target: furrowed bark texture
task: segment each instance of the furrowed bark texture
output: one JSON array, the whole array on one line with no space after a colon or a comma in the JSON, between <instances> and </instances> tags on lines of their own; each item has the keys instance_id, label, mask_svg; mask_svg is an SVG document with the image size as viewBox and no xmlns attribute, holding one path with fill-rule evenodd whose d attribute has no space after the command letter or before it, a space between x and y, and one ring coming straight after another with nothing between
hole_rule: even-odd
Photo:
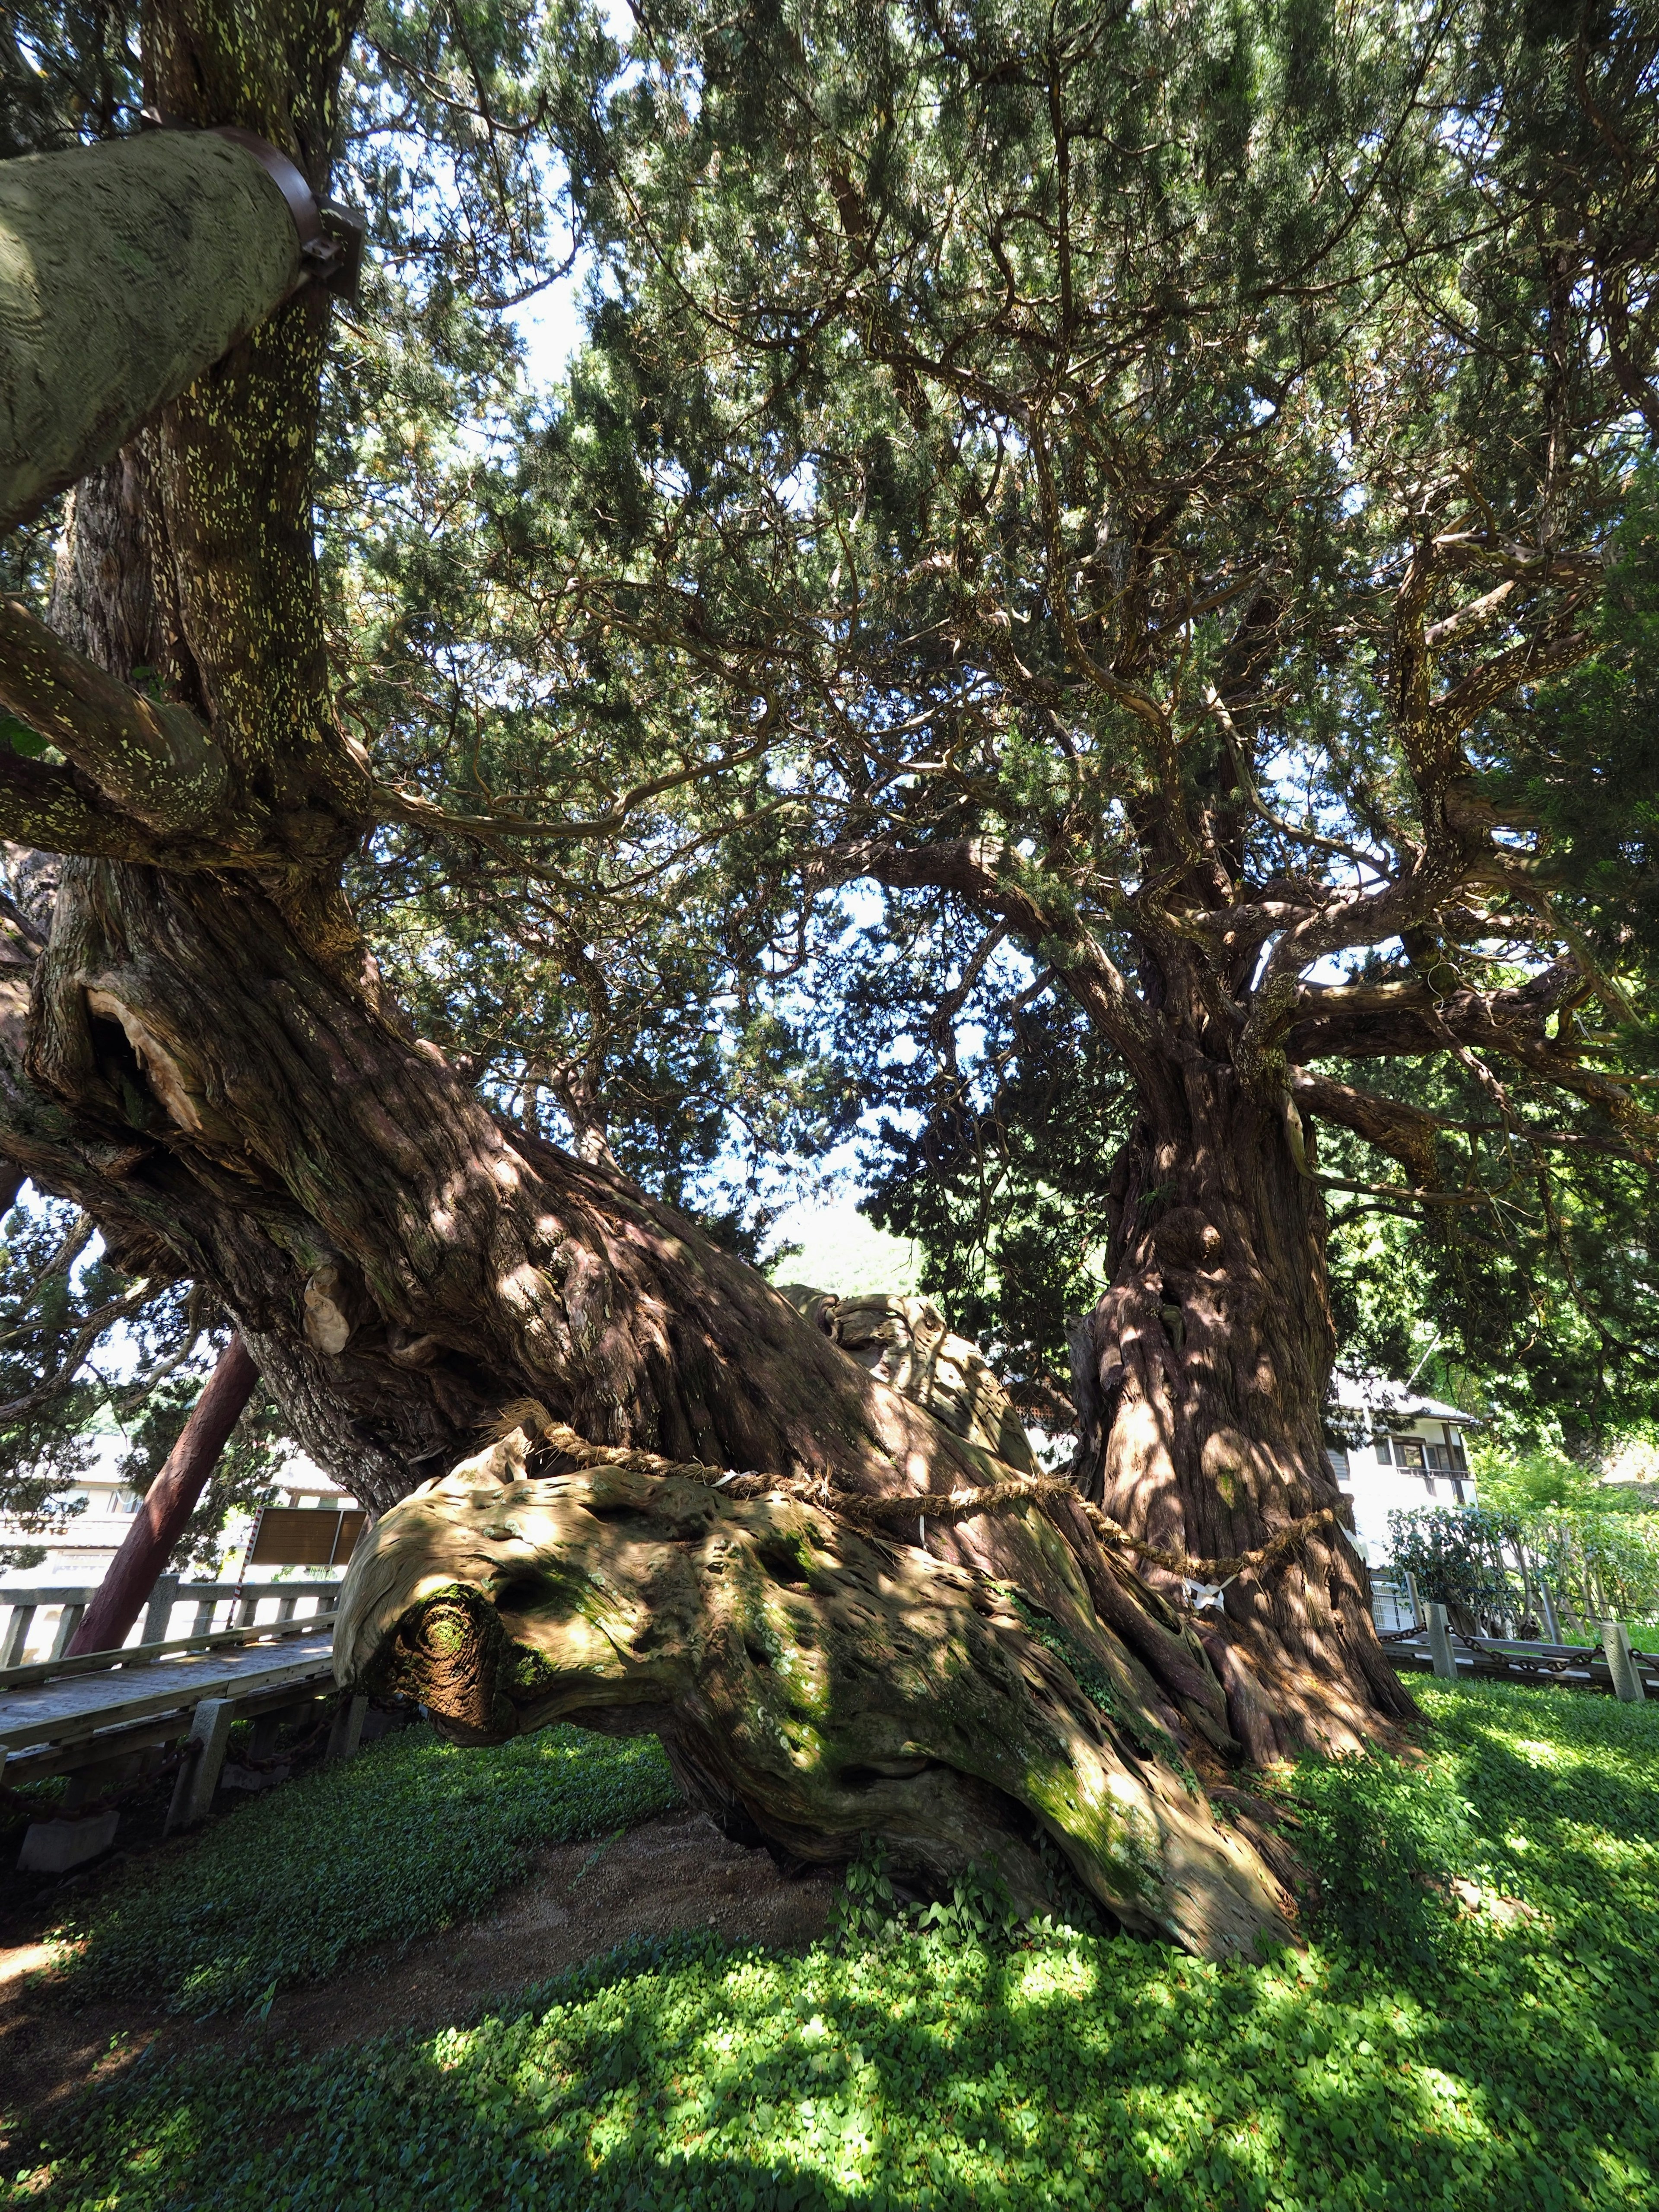
<instances>
[{"instance_id":1,"label":"furrowed bark texture","mask_svg":"<svg viewBox=\"0 0 1659 2212\"><path fill-rule=\"evenodd\" d=\"M1112 1283L1074 1338L1074 1376L1082 1425L1078 1468L1084 1490L1131 1532L1170 1552L1201 1559L1256 1551L1279 1528L1327 1508L1348 1516L1324 1446L1322 1417L1335 1347L1326 1286L1322 1196L1295 1158L1300 1134L1280 1103L1262 1105L1229 1070L1189 1063L1164 1091L1163 1114L1147 1115L1117 1163L1112 1184ZM1225 1623L1212 1632L1235 1731L1259 1762L1309 1741L1342 1749L1374 1738L1378 1723L1413 1710L1375 1635L1366 1569L1335 1521L1261 1569L1245 1567L1224 1589Z\"/></svg>"},{"instance_id":2,"label":"furrowed bark texture","mask_svg":"<svg viewBox=\"0 0 1659 2212\"><path fill-rule=\"evenodd\" d=\"M1093 1899L1133 1932L1169 1936L1211 1958L1246 1952L1286 1932L1278 1890L1243 1840L1219 1827L1155 1710L1158 1689L1130 1650L1093 1617L1080 1588L1041 1608L1029 1594L854 1531L800 1498L775 1493L735 1502L705 1483L617 1467L536 1479L534 1450L522 1431L386 1515L355 1556L342 1598L335 1671L344 1686L402 1691L418 1698L462 1741L493 1741L565 1719L616 1732L656 1732L688 1788L741 1840L765 1840L787 1863L843 1862L871 1835L884 1838L898 1870L935 1889L988 1860L1028 1912L1048 1901L1040 1841L1051 1839Z\"/></svg>"},{"instance_id":3,"label":"furrowed bark texture","mask_svg":"<svg viewBox=\"0 0 1659 2212\"><path fill-rule=\"evenodd\" d=\"M936 1879L988 1853L1030 1898L1041 1832L1121 1919L1220 1954L1281 1924L1272 1879L1209 1808L1193 1773L1278 1747L1262 1703L1340 1651L1308 1594L1323 1590L1345 1633L1352 1607L1323 1555L1278 1559L1257 1597L1209 1631L1107 1553L1072 1498L997 1514L943 1504L1008 1474L984 1444L1018 1433L920 1310L849 1328L849 1355L756 1273L601 1163L574 1159L495 1115L388 1001L340 893L340 862L375 820L373 775L333 713L314 563L310 475L328 306L313 292L272 314L77 491L48 627L13 605L0 621L0 701L50 733L70 767L0 757L0 831L67 854L46 942L31 916L0 918L0 1149L12 1165L89 1209L119 1267L203 1283L224 1304L299 1439L383 1517L354 1573L340 1651L346 1676L405 1680L474 1741L571 1714L662 1729L690 1789L719 1814L798 1858L845 1856L871 1831ZM1212 1156L1231 1098L1148 1138L1126 1187L1117 1275L1094 1370L1107 1498L1121 1517L1199 1549L1224 1528L1259 1542L1322 1498L1316 1412L1329 1336L1311 1219L1265 1120L1240 1123L1250 1188ZM321 192L351 11L299 0L281 11L153 5L143 15L146 94L196 125L240 124L289 150ZM549 1419L584 1440L767 1477L736 1496L657 1468L573 1473L545 1450ZM480 1466L477 1440L531 1401L541 1444ZM1218 1423L1231 1491L1225 1514L1198 1494ZM916 1499L880 1536L853 1526L858 1499ZM1191 1307L1192 1344L1174 1344L1165 1306ZM1287 1268L1308 1277L1278 1311L1267 1290Z\"/></svg>"}]
</instances>

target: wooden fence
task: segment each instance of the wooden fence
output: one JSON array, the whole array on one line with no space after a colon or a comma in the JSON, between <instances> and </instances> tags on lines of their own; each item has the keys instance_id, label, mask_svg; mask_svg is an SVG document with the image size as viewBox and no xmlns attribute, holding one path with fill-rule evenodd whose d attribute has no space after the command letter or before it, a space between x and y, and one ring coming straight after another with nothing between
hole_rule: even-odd
<instances>
[{"instance_id":1,"label":"wooden fence","mask_svg":"<svg viewBox=\"0 0 1659 2212\"><path fill-rule=\"evenodd\" d=\"M207 1636L217 1626L252 1626L264 1604L273 1608L267 1617L281 1622L331 1611L337 1599L339 1577L280 1582L184 1582L175 1574L160 1577L143 1617L128 1643L143 1646L169 1641L175 1609L194 1607L187 1633L193 1637ZM0 1584L0 1672L24 1664L31 1640L46 1644L36 1656L57 1660L63 1656L94 1594L97 1586L17 1583ZM40 1636L35 1636L36 1617L54 1615L48 1643L43 1620Z\"/></svg>"}]
</instances>

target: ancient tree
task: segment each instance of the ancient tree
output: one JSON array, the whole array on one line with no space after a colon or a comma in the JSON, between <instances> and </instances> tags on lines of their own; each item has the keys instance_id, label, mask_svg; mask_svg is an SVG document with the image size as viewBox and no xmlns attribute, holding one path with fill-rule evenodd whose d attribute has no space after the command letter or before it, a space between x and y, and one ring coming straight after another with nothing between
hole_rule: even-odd
<instances>
[{"instance_id":1,"label":"ancient tree","mask_svg":"<svg viewBox=\"0 0 1659 2212\"><path fill-rule=\"evenodd\" d=\"M1101 1131L1109 1285L1076 1336L1080 1483L1112 1517L1176 1555L1239 1555L1336 1501L1322 1431L1335 1343L1326 1277L1328 1193L1431 1221L1498 1272L1552 1273L1601 1367L1653 1374L1650 1048L1639 1004L1651 967L1652 489L1655 118L1650 25L1552 26L1523 10L1336 19L920 7L879 24L826 6L712 26L690 9L653 14L648 70L594 164L617 246L616 306L596 327L607 377L521 467L540 502L498 507L502 572L559 551L573 570L567 635L586 621L768 705L798 733L775 788L795 827L801 896L858 880L957 918L945 973L915 986L911 1044L939 1054L921 1165L957 1144L976 1095L950 1062L963 1006L1012 951L1003 993L1069 996L1133 1097L1127 1136ZM1287 1741L1399 1711L1352 1549L1327 1522L1290 1559L1231 1580L1224 1607ZM1601 1280L1571 1239L1599 1205L1612 1205Z\"/></svg>"},{"instance_id":2,"label":"ancient tree","mask_svg":"<svg viewBox=\"0 0 1659 2212\"><path fill-rule=\"evenodd\" d=\"M734 1829L802 1861L846 1856L870 1832L921 1878L992 1857L1034 1899L1056 1854L1123 1923L1221 1954L1279 1926L1284 1903L1246 1828L1218 1821L1208 1793L1230 1766L1303 1741L1359 1741L1403 1709L1341 1528L1319 1422L1332 1349L1312 1120L1358 1125L1430 1182L1433 1131L1315 1069L1322 1052L1432 1049L1508 1055L1585 1109L1571 1141L1644 1144L1645 1119L1605 1064L1607 1048L1568 1024L1597 994L1618 1003L1588 934L1557 920L1545 878L1480 782L1469 733L1592 648L1591 611L1612 513L1595 434L1539 489L1558 417L1521 415L1511 445L1534 457L1501 487L1459 470L1437 447L1392 507L1336 562L1334 662L1307 626L1306 577L1356 511L1333 455L1338 419L1370 435L1369 363L1389 330L1372 301L1364 362L1343 350L1379 234L1336 219L1353 172L1322 178L1293 285L1280 268L1268 317L1274 349L1241 309L1250 132L1221 161L1237 83L1213 101L1149 90L1148 57L1124 54L1081 17L1060 44L990 53L923 10L888 73L923 56L951 99L836 96L823 142L724 93L721 53L706 55L694 128L681 53L657 26L608 107L550 95L522 126L562 131L592 194L595 235L654 256L698 344L721 328L740 385L757 331L778 355L762 362L785 411L827 395L866 442L811 445L810 470L749 406L767 471L760 512L708 349L691 349L700 407L680 416L661 386L629 419L656 455L628 527L582 478L604 441L553 441L495 516L501 573L539 575L538 604L609 665L684 657L708 699L744 699L738 739L719 758L774 762L793 817L795 884L935 884L1023 939L1060 975L1123 1054L1142 1121L1117 1170L1114 1287L1091 1321L1081 1486L1023 1475L891 1386L757 1274L611 1166L602 1141L574 1157L511 1119L416 1033L374 963L346 894L345 871L385 823L532 851L593 826L436 804L379 775L334 693L317 570L312 489L330 304L313 287L257 327L76 492L46 618L10 603L0 633L0 705L39 742L0 756L0 829L67 858L48 930L14 921L1 976L0 1151L44 1189L74 1197L124 1268L154 1280L190 1278L233 1319L297 1435L382 1516L355 1565L338 1662L350 1680L416 1689L472 1741L576 1717L659 1731L689 1788ZM139 27L149 102L185 126L240 125L327 188L353 33L349 11L264 5L146 8ZM1188 267L1159 297L1076 247L1085 199L1122 252L1176 253L1157 195L1090 163L1142 161L1165 125L1181 151L1177 210L1215 196L1233 229L1216 267ZM1279 795L1288 699L1338 668L1328 703L1358 768L1345 812ZM661 207L687 180L744 173L698 131L748 134L749 174L793 179L765 215L720 201L691 272L662 246ZM869 60L836 31L757 22L734 66L788 105L803 71ZM908 186L896 116L958 134L927 160L981 178L1005 144L1033 207L968 205L921 167ZM605 327L646 382L679 356L649 340L666 294ZM1429 349L1413 403L1439 440L1461 397ZM1329 984L1309 973L1343 949L1400 940L1384 972ZM706 453L672 451L672 419L738 454L719 490ZM1305 456L1294 477L1257 468L1257 448L1290 437ZM1395 133L1425 164L1454 158L1455 134ZM1194 1577L1228 1580L1225 1617L1189 1607ZM1522 942L1531 966L1511 984L1492 963ZM653 500L681 501L667 557ZM885 234L890 204L908 210L903 252Z\"/></svg>"}]
</instances>

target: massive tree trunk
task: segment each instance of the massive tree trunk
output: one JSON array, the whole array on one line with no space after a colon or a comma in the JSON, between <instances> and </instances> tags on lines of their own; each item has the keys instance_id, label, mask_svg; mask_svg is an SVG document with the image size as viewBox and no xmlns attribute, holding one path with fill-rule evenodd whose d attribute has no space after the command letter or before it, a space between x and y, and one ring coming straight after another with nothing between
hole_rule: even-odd
<instances>
[{"instance_id":1,"label":"massive tree trunk","mask_svg":"<svg viewBox=\"0 0 1659 2212\"><path fill-rule=\"evenodd\" d=\"M740 1482L709 1466L667 1467L619 1453L610 1467L532 1407L523 1427L386 1515L355 1556L342 1599L335 1667L344 1684L414 1694L464 1741L494 1741L560 1720L659 1735L684 1784L739 1839L767 1842L787 1863L844 1861L866 1836L885 1839L898 1872L939 1889L975 1862L994 1866L1025 1911L1059 1903L1040 1855L1044 1838L1055 1844L1087 1892L1131 1931L1170 1936L1208 1956L1227 1956L1283 1932L1282 1899L1246 1841L1221 1831L1178 1747L1180 1721L1148 1668L1098 1619L1079 1569L1044 1524L1006 1524L1020 1585L1000 1582L848 1524L873 1512L842 1497L837 1514L761 1476Z\"/></svg>"},{"instance_id":2,"label":"massive tree trunk","mask_svg":"<svg viewBox=\"0 0 1659 2212\"><path fill-rule=\"evenodd\" d=\"M401 1024L369 975L331 968L257 885L118 862L70 862L35 981L25 1066L11 1065L9 1150L45 1182L90 1206L127 1262L189 1273L223 1300L301 1440L385 1516L354 1571L339 1662L344 1680L402 1681L469 1741L568 1716L660 1728L690 1789L721 1819L801 1858L846 1858L872 1832L923 1879L942 1880L986 1857L1033 1904L1040 1834L1054 1838L1090 1892L1123 1921L1219 1956L1283 1929L1284 1899L1249 1842L1217 1823L1199 1778L1241 1756L1213 1664L1188 1625L1105 1552L1064 1498L963 1517L950 1494L996 1483L1008 1470L845 1354L750 1269L609 1170L584 1164L501 1121ZM516 1496L472 1459L478 1432L530 1402L588 1445L645 1446L716 1477L753 1469L743 1510L673 1490L673 1466L616 1495L556 1496L520 1461ZM763 1682L739 1652L726 1597L752 1572L787 1591L778 1547L813 1548L805 1597L743 1620L774 1642ZM625 1589L634 1666L605 1671L570 1635ZM446 1675L430 1657L457 1651L454 1610L428 1632L434 1601L459 1593L471 1643ZM851 1524L898 1492L901 1519L874 1542Z\"/></svg>"},{"instance_id":3,"label":"massive tree trunk","mask_svg":"<svg viewBox=\"0 0 1659 2212\"><path fill-rule=\"evenodd\" d=\"M1322 1433L1335 1342L1327 1295L1324 1206L1320 1188L1306 1172L1305 1138L1293 1105L1254 1098L1233 1070L1193 1053L1161 1088L1146 1087L1142 1117L1113 1170L1109 1287L1077 1333L1073 1358L1081 1421L1079 1470L1085 1492L1132 1532L1173 1554L1224 1560L1267 1547L1276 1532L1322 1513L1329 1516L1293 1547L1231 1575L1221 1594L1226 1624L1212 1632L1236 1728L1258 1759L1310 1741L1342 1749L1376 1737L1378 1723L1413 1710L1375 1635L1367 1574L1344 1529L1351 1514L1335 1482Z\"/></svg>"},{"instance_id":4,"label":"massive tree trunk","mask_svg":"<svg viewBox=\"0 0 1659 2212\"><path fill-rule=\"evenodd\" d=\"M1133 1573L1119 1531L1061 1486L1024 1482L842 1351L756 1273L603 1164L577 1161L493 1113L389 1001L340 892L340 865L386 797L333 714L313 557L309 474L327 303L314 295L282 308L78 491L48 631L15 605L0 619L0 702L60 744L72 769L0 755L0 798L10 834L69 853L46 945L18 918L0 966L0 1152L97 1218L118 1265L205 1284L225 1305L300 1439L383 1516L354 1574L339 1661L347 1679L409 1679L454 1729L477 1738L578 1712L661 1727L689 1785L716 1811L799 1858L846 1856L872 1831L934 1880L988 1854L1029 1899L1042 1833L1121 1920L1223 1953L1283 1923L1273 1881L1242 1835L1217 1823L1200 1780L1275 1745L1236 1654ZM1127 1444L1112 1458L1108 1504L1177 1570L1218 1532L1283 1544L1284 1515L1322 1496L1316 1400L1329 1350L1315 1249L1267 1249L1272 1219L1191 1137L1155 1137L1126 1205L1113 1391ZM287 146L323 190L347 15L331 8L216 13L158 5L145 15L146 93L194 122L243 125ZM1158 1305L1176 1295L1184 1217L1194 1342L1172 1348ZM1202 1490L1211 1432L1222 1434L1237 1500L1223 1512ZM1313 1304L1280 1315L1265 1287L1302 1267ZM512 1465L478 1464L479 1434L507 1425L520 1440ZM1296 1589L1327 1587L1340 1542L1321 1537ZM599 1447L665 1455L614 1474L592 1473ZM605 1650L572 1630L616 1610ZM1241 1612L1260 1670L1281 1655ZM142 665L163 705L128 687ZM1197 1392L1203 1331L1215 1379Z\"/></svg>"},{"instance_id":5,"label":"massive tree trunk","mask_svg":"<svg viewBox=\"0 0 1659 2212\"><path fill-rule=\"evenodd\" d=\"M893 887L945 890L1048 957L1056 976L1121 1057L1136 1091L1138 1121L1110 1173L1110 1285L1073 1332L1073 1365L1080 1433L1074 1471L1085 1496L1138 1540L1148 1575L1171 1592L1192 1579L1222 1584L1222 1612L1206 1607L1202 1630L1212 1662L1226 1683L1230 1722L1254 1761L1266 1763L1303 1745L1341 1751L1373 1741L1414 1710L1382 1651L1370 1612L1368 1576L1344 1529L1352 1516L1334 1479L1322 1431L1336 1341L1327 1294L1325 1210L1294 1095L1310 1085L1286 1054L1291 993L1259 1005L1247 988L1261 952L1261 933L1228 933L1208 958L1171 931L1134 942L1141 989L1133 991L1103 944L1058 904L1045 904L1017 856L986 839L894 848L849 845L825 876L870 873ZM1183 878L1195 912L1215 908L1227 893L1149 811L1143 830L1172 896Z\"/></svg>"}]
</instances>

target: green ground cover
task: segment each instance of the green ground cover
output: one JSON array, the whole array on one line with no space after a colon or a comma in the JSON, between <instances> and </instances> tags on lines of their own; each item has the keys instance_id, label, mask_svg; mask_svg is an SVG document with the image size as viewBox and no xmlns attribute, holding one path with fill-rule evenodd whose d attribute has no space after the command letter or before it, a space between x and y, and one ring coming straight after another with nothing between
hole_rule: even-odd
<instances>
[{"instance_id":1,"label":"green ground cover","mask_svg":"<svg viewBox=\"0 0 1659 2212\"><path fill-rule=\"evenodd\" d=\"M639 1948L525 1996L513 2014L422 2038L390 2038L320 2059L208 2054L131 2070L79 2106L46 2173L18 2181L18 2202L108 2212L241 2212L241 2208L582 2207L584 2212L823 2212L1152 2204L1200 2212L1269 2206L1528 2212L1659 2203L1659 1711L1573 1693L1423 1684L1428 1765L1373 1759L1303 1769L1291 1788L1326 1893L1317 1941L1261 1964L1213 1968L1166 1948L1066 1932L1012 1945L914 1936L793 1956Z\"/></svg>"},{"instance_id":2,"label":"green ground cover","mask_svg":"<svg viewBox=\"0 0 1659 2212\"><path fill-rule=\"evenodd\" d=\"M477 1913L499 1890L520 1876L537 1847L605 1835L669 1808L679 1796L654 1738L611 1739L564 1727L487 1749L459 1750L422 1726L400 1730L343 1764L322 1770L243 1806L176 1857L135 1864L125 1880L94 1896L59 1934L79 1947L69 1959L72 1990L88 1996L139 1996L195 2016L265 2002L282 1989L331 1973L351 1952L416 1936Z\"/></svg>"}]
</instances>

